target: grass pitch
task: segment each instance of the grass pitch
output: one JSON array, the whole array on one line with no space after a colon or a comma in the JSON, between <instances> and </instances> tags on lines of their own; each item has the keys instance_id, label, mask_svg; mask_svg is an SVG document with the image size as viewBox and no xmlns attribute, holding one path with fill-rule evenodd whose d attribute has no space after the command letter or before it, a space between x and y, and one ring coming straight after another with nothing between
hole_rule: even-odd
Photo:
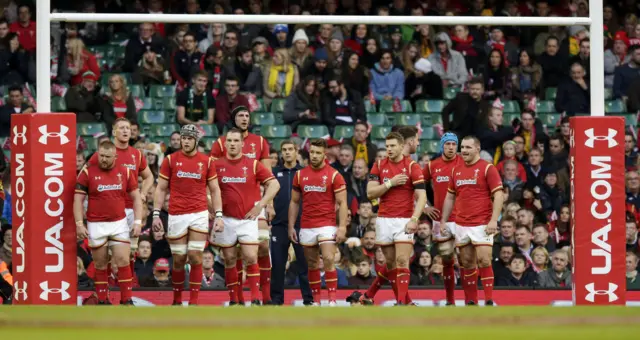
<instances>
[{"instance_id":1,"label":"grass pitch","mask_svg":"<svg viewBox=\"0 0 640 340\"><path fill-rule=\"evenodd\" d=\"M9 306L0 308L0 333L2 338L23 340L40 339L69 339L86 338L94 340L161 339L188 339L194 337L220 338L225 336L238 337L254 337L261 340L318 339L326 340L343 339L372 339L399 340L417 337L443 339L516 339L523 336L529 339L543 337L547 339L638 339L640 328L640 309L620 307L494 307L460 307L438 308L398 307L326 308L278 307L235 308L212 307L132 307L110 306L58 307Z\"/></svg>"}]
</instances>

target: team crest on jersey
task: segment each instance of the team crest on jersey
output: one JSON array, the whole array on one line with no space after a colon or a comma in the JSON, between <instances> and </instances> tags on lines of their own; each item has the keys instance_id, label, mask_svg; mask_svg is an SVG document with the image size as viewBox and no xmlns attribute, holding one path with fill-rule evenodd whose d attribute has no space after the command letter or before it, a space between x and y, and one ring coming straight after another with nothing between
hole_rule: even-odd
<instances>
[{"instance_id":1,"label":"team crest on jersey","mask_svg":"<svg viewBox=\"0 0 640 340\"><path fill-rule=\"evenodd\" d=\"M200 172L202 172L203 168L203 164L204 163L201 162L197 163L199 173Z\"/></svg>"},{"instance_id":2,"label":"team crest on jersey","mask_svg":"<svg viewBox=\"0 0 640 340\"><path fill-rule=\"evenodd\" d=\"M117 174L118 180L119 181L117 182L122 183L122 174L120 173Z\"/></svg>"},{"instance_id":3,"label":"team crest on jersey","mask_svg":"<svg viewBox=\"0 0 640 340\"><path fill-rule=\"evenodd\" d=\"M322 185L325 186L326 184L326 183L328 176L324 175L323 177L322 175Z\"/></svg>"},{"instance_id":4,"label":"team crest on jersey","mask_svg":"<svg viewBox=\"0 0 640 340\"><path fill-rule=\"evenodd\" d=\"M248 168L246 167L244 167L242 168L243 172L243 176L245 177L247 176L247 172Z\"/></svg>"},{"instance_id":5,"label":"team crest on jersey","mask_svg":"<svg viewBox=\"0 0 640 340\"><path fill-rule=\"evenodd\" d=\"M135 171L137 168L136 156L133 154L131 154L132 162L132 164L124 164L122 165L129 169Z\"/></svg>"},{"instance_id":6,"label":"team crest on jersey","mask_svg":"<svg viewBox=\"0 0 640 340\"><path fill-rule=\"evenodd\" d=\"M250 144L251 148L251 152L249 153L243 154L247 157L253 159L257 158L256 157L257 152L256 151L256 144L254 143L252 143Z\"/></svg>"},{"instance_id":7,"label":"team crest on jersey","mask_svg":"<svg viewBox=\"0 0 640 340\"><path fill-rule=\"evenodd\" d=\"M480 169L475 169L474 172L474 178L476 179L478 178L479 170Z\"/></svg>"}]
</instances>

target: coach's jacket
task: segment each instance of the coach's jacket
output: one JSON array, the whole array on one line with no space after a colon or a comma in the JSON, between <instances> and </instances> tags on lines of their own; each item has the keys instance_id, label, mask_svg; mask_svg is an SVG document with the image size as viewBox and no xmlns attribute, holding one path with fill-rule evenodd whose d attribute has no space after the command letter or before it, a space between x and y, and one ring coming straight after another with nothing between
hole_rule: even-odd
<instances>
[{"instance_id":1,"label":"coach's jacket","mask_svg":"<svg viewBox=\"0 0 640 340\"><path fill-rule=\"evenodd\" d=\"M292 182L297 171L303 168L299 163L294 168L288 169L281 163L273 169L273 174L280 184L280 189L274 200L275 217L272 221L272 226L288 227L288 215L289 205L291 198ZM300 209L295 226L296 228L300 228L300 219L302 212L302 205L300 201Z\"/></svg>"}]
</instances>

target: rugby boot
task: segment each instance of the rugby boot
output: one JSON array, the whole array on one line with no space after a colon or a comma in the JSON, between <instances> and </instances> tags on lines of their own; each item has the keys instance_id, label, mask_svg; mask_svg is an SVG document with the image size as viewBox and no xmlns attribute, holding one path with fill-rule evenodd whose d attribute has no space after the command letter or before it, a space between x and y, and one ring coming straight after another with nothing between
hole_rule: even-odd
<instances>
[{"instance_id":1,"label":"rugby boot","mask_svg":"<svg viewBox=\"0 0 640 340\"><path fill-rule=\"evenodd\" d=\"M494 301L492 300L488 300L485 302L485 306L494 306Z\"/></svg>"},{"instance_id":2,"label":"rugby boot","mask_svg":"<svg viewBox=\"0 0 640 340\"><path fill-rule=\"evenodd\" d=\"M256 299L257 300L252 300L251 302L251 306L261 306L262 304L260 300Z\"/></svg>"},{"instance_id":3,"label":"rugby boot","mask_svg":"<svg viewBox=\"0 0 640 340\"><path fill-rule=\"evenodd\" d=\"M120 302L120 305L127 305L134 306L134 303L132 299L129 299L129 300L122 302Z\"/></svg>"},{"instance_id":4,"label":"rugby boot","mask_svg":"<svg viewBox=\"0 0 640 340\"><path fill-rule=\"evenodd\" d=\"M98 303L96 304L101 305L112 305L112 303L108 300L104 301L98 301Z\"/></svg>"}]
</instances>

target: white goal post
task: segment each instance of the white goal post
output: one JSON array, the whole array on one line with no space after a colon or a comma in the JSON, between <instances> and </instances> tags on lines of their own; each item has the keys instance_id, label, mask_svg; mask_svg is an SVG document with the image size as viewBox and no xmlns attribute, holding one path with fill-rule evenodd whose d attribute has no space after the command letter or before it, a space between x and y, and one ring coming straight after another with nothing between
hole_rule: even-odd
<instances>
[{"instance_id":1,"label":"white goal post","mask_svg":"<svg viewBox=\"0 0 640 340\"><path fill-rule=\"evenodd\" d=\"M604 92L604 64L603 0L589 0L590 18L580 17L546 17L438 16L344 16L306 15L252 15L174 14L145 14L51 13L49 0L38 1L36 16L36 29L38 53L36 57L37 69L37 112L51 112L51 88L49 67L42 67L50 64L50 22L109 22L132 23L152 22L175 23L216 23L233 24L237 23L254 24L331 24L410 25L428 24L433 25L461 25L542 26L563 26L582 25L588 27L591 35L590 82L591 116L604 116L605 103Z\"/></svg>"}]
</instances>

